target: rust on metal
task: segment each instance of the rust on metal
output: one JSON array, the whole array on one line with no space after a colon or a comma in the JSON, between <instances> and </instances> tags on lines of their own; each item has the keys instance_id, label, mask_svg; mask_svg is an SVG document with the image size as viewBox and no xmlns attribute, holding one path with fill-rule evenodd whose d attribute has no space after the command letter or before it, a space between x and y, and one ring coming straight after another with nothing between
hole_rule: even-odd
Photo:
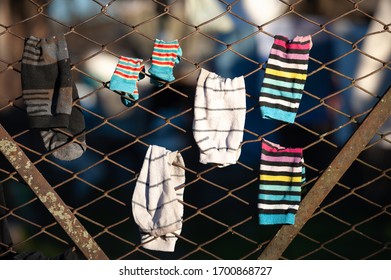
<instances>
[{"instance_id":1,"label":"rust on metal","mask_svg":"<svg viewBox=\"0 0 391 280\"><path fill-rule=\"evenodd\" d=\"M80 222L70 210L48 182L4 128L0 123L0 151L7 159L48 210L84 255L87 258L93 260L106 260L108 258Z\"/></svg>"},{"instance_id":2,"label":"rust on metal","mask_svg":"<svg viewBox=\"0 0 391 280\"><path fill-rule=\"evenodd\" d=\"M391 114L391 86L381 99L347 142L342 149L323 173L303 200L296 215L296 220L294 225L284 225L281 228L258 258L264 260L279 259L283 253L323 201L344 174L381 127Z\"/></svg>"}]
</instances>

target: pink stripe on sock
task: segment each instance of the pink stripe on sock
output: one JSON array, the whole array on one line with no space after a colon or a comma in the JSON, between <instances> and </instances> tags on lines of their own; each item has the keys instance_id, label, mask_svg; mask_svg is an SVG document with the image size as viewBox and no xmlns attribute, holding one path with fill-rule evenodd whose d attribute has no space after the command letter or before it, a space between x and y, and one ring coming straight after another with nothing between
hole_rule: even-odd
<instances>
[{"instance_id":1,"label":"pink stripe on sock","mask_svg":"<svg viewBox=\"0 0 391 280\"><path fill-rule=\"evenodd\" d=\"M309 50L311 47L311 45L309 41L307 44L300 44L293 42L286 42L282 40L276 39L274 40L274 44L284 47L288 49L294 49L305 50Z\"/></svg>"},{"instance_id":2,"label":"pink stripe on sock","mask_svg":"<svg viewBox=\"0 0 391 280\"><path fill-rule=\"evenodd\" d=\"M262 161L263 160L274 162L278 162L293 163L300 163L301 161L301 157L297 157L279 156L270 156L263 154L261 156Z\"/></svg>"},{"instance_id":3,"label":"pink stripe on sock","mask_svg":"<svg viewBox=\"0 0 391 280\"><path fill-rule=\"evenodd\" d=\"M298 54L286 53L279 50L274 49L272 48L270 52L272 54L279 56L283 58L291 59L304 60L308 60L309 58L309 54Z\"/></svg>"},{"instance_id":4,"label":"pink stripe on sock","mask_svg":"<svg viewBox=\"0 0 391 280\"><path fill-rule=\"evenodd\" d=\"M300 148L290 148L280 147L282 148L273 147L264 143L262 143L262 149L263 149L270 152L277 152L275 153L281 152L298 153L302 154L302 149Z\"/></svg>"}]
</instances>

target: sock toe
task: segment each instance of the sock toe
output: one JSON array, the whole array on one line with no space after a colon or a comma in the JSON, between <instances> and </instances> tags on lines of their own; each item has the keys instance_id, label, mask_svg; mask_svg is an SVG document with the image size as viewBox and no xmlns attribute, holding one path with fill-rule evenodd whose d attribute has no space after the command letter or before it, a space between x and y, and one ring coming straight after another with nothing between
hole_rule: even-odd
<instances>
[{"instance_id":1,"label":"sock toe","mask_svg":"<svg viewBox=\"0 0 391 280\"><path fill-rule=\"evenodd\" d=\"M67 144L53 152L53 156L60 160L69 161L79 158L85 151L86 150L85 143L82 145L78 143L67 143ZM56 142L57 147L64 144L66 143L62 143Z\"/></svg>"}]
</instances>

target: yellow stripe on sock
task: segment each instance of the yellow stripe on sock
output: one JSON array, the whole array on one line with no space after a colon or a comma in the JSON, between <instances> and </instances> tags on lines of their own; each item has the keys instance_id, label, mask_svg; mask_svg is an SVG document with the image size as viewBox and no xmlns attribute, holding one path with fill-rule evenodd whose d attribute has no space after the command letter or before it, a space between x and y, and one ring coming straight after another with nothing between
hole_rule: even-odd
<instances>
[{"instance_id":1,"label":"yellow stripe on sock","mask_svg":"<svg viewBox=\"0 0 391 280\"><path fill-rule=\"evenodd\" d=\"M287 72L278 70L274 70L274 69L267 68L266 71L267 74L270 74L276 76L288 78L292 78L296 79L305 80L307 76L307 74L303 74Z\"/></svg>"},{"instance_id":2,"label":"yellow stripe on sock","mask_svg":"<svg viewBox=\"0 0 391 280\"><path fill-rule=\"evenodd\" d=\"M264 175L260 175L260 180L268 181L272 181L289 182L296 182L301 183L302 181L302 176L280 176Z\"/></svg>"}]
</instances>

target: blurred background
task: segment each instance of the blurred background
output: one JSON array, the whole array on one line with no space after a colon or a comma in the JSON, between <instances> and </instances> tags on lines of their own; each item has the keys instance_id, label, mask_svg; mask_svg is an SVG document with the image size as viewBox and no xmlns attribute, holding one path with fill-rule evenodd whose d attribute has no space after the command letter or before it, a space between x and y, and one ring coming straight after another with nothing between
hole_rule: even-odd
<instances>
[{"instance_id":1,"label":"blurred background","mask_svg":"<svg viewBox=\"0 0 391 280\"><path fill-rule=\"evenodd\" d=\"M110 259L256 259L281 226L258 226L257 200L260 142L263 137L284 146L304 148L307 182L302 189L303 198L390 85L391 77L391 1L387 0L226 0L51 0L0 0L0 122L72 210ZM283 259L391 259L391 120L388 120L352 165L284 253ZM38 131L29 129L21 92L20 67L25 39L31 35L42 38L61 33L65 34L72 65L72 73L77 86L86 123L87 151L79 159L69 162L57 160L44 147ZM133 219L130 204L137 177L149 145L158 145L181 152L186 165L185 206L183 230L173 253L149 251L140 247L138 228ZM239 163L223 168L199 163L199 151L192 134L193 107L196 82L200 67L229 78L244 75L246 84L247 108L244 139ZM59 255L74 244L4 157L0 154L0 192L4 192L4 201L0 201L0 222L7 221L13 244L0 243L0 257L12 252L39 251L49 257ZM311 34L313 41L306 85L295 124L261 119L258 103L260 88L270 49L276 33L290 37ZM126 107L121 103L119 94L108 89L108 84L120 56L143 58L148 71L155 37L166 41L178 39L183 51L181 61L174 69L175 81L160 87L151 84L148 76L139 82L140 99L133 107Z\"/></svg>"}]
</instances>

